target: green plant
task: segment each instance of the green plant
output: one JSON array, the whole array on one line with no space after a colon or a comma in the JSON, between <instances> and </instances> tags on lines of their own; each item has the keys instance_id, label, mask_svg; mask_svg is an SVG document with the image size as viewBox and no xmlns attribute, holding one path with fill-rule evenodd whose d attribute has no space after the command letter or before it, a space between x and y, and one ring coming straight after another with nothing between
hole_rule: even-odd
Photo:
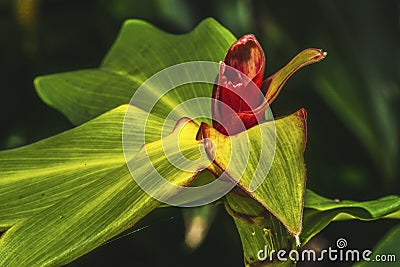
<instances>
[{"instance_id":1,"label":"green plant","mask_svg":"<svg viewBox=\"0 0 400 267\"><path fill-rule=\"evenodd\" d=\"M37 78L35 84L38 93L44 102L60 111L78 127L31 145L0 152L0 230L5 231L0 240L0 266L36 266L65 264L92 250L133 225L162 203L142 191L134 181L126 165L122 145L123 124L128 105L133 92L155 73L175 64L191 61L221 61L236 38L213 19L206 19L192 32L185 35L169 35L140 20L130 20L125 23L118 38L99 68L50 75ZM295 236L303 246L333 220L352 219L372 220L387 217L400 219L400 197L388 196L377 200L362 202L328 200L305 188L305 168L302 155L305 144L305 116L303 110L275 121L277 140L277 152L267 177L256 191L249 198L251 169L247 169L238 187L214 205L223 204L235 222L242 241L245 264L252 265L259 264L257 252L267 244L269 249L296 248ZM165 157L161 146L162 138L160 129L168 112L181 102L196 97L211 97L212 86L200 84L185 86L164 96L149 118L146 111L136 106L131 119L138 125L147 123L146 134L146 146L152 158L159 161L158 170L173 183L184 186L190 184L195 176L198 183L204 183L214 179L210 172L204 171L200 173L175 170ZM190 157L197 158L199 142L196 138L200 128L204 137L213 139L224 153L230 138L199 122L210 122L200 120L185 124L181 132L172 132L180 143L181 147ZM260 147L259 132L270 125L268 121L251 127L242 134L248 134L253 148ZM313 59L316 55L307 50L292 61L283 71ZM288 75L284 72L278 72L276 89L284 82ZM228 165L223 156L217 155L218 166ZM148 170L142 167L137 174L145 176ZM390 246L394 239L383 240L383 245ZM255 162L249 162L249 167L257 163L261 156L257 154ZM141 142L133 145L139 151ZM252 149L252 153L259 153L258 149ZM144 153L141 149L138 157ZM164 188L153 188L160 191ZM293 264L289 261L282 264Z\"/></svg>"}]
</instances>

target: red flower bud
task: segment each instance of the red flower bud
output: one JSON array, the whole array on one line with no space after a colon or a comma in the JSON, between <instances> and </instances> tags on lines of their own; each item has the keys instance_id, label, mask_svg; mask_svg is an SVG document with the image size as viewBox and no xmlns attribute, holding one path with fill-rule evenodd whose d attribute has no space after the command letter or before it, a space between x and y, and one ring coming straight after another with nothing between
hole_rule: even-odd
<instances>
[{"instance_id":1,"label":"red flower bud","mask_svg":"<svg viewBox=\"0 0 400 267\"><path fill-rule=\"evenodd\" d=\"M220 72L217 78L217 83L214 87L212 96L214 100L212 104L213 127L225 135L233 135L252 127L265 120L265 111L268 106L277 96L285 83L290 76L298 70L303 67L321 60L326 57L326 52L313 48L309 48L304 50L297 55L285 66L280 70L262 82L265 68L265 57L262 48L253 35L244 35L230 47L223 62L220 63Z\"/></svg>"},{"instance_id":2,"label":"red flower bud","mask_svg":"<svg viewBox=\"0 0 400 267\"><path fill-rule=\"evenodd\" d=\"M265 58L264 53L259 43L253 35L245 35L230 47L223 62L220 63L220 73L218 77L218 84L214 85L213 95L213 99L218 100L213 102L212 108L213 122L213 127L226 135L232 135L256 125L258 120L264 120L264 112L259 112L255 113L255 109L263 102L264 97L260 90L264 73L265 65Z\"/></svg>"}]
</instances>

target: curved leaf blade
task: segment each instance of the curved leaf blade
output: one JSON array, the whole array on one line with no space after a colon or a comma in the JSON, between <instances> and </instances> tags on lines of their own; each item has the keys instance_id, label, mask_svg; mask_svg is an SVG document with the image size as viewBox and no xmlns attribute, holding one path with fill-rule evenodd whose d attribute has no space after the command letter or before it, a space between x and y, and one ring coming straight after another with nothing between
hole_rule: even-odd
<instances>
[{"instance_id":1,"label":"curved leaf blade","mask_svg":"<svg viewBox=\"0 0 400 267\"><path fill-rule=\"evenodd\" d=\"M152 75L170 66L180 63L192 61L210 61L217 62L223 59L227 50L236 39L230 32L213 19L209 18L199 24L192 32L181 35L169 34L142 20L126 20L117 39L102 63L100 68L55 74L38 77L35 81L36 90L44 102L60 111L65 115L75 124L79 124L115 107L122 104L127 104L137 88ZM212 86L208 85L203 88L204 96L211 96ZM198 96L195 89L188 89L187 99Z\"/></svg>"},{"instance_id":2,"label":"curved leaf blade","mask_svg":"<svg viewBox=\"0 0 400 267\"><path fill-rule=\"evenodd\" d=\"M46 266L63 265L96 248L109 239L132 226L139 220L161 204L141 189L134 181L124 162L121 166L106 173L70 196L45 209L29 218L19 222L7 231L0 239L0 266ZM141 157L147 150L152 157L158 158L156 167L158 172L170 182L177 185L188 186L204 166L190 166L196 171L178 171L165 157L161 139L148 144L139 151L136 157ZM179 145L190 155L195 156L200 154L198 147L199 142L195 138L199 127L193 127L194 123L187 123L181 131L175 131L170 135L178 135ZM169 196L176 192L167 192L166 188L154 184L154 192ZM145 177L149 175L147 168L140 168L136 174ZM168 175L173 171L175 175Z\"/></svg>"},{"instance_id":3,"label":"curved leaf blade","mask_svg":"<svg viewBox=\"0 0 400 267\"><path fill-rule=\"evenodd\" d=\"M282 68L277 72L266 79L263 83L262 88L263 93L264 91L266 101L270 104L275 100L282 88L288 79L297 71L303 67L320 61L326 57L327 53L323 52L319 49L309 48L302 51L293 58L287 65Z\"/></svg>"},{"instance_id":4,"label":"curved leaf blade","mask_svg":"<svg viewBox=\"0 0 400 267\"><path fill-rule=\"evenodd\" d=\"M387 217L392 214L397 216L392 216L392 218L400 219L399 213L400 209L400 196L388 196L375 200L360 202L344 200L341 201L328 199L318 195L310 190L308 190L305 199L304 224L304 229L301 236L302 243L303 245L308 242L311 238L327 226L331 221L341 219L374 220Z\"/></svg>"},{"instance_id":5,"label":"curved leaf blade","mask_svg":"<svg viewBox=\"0 0 400 267\"><path fill-rule=\"evenodd\" d=\"M221 170L225 170L232 179L236 181L239 180L238 185L241 188L249 195L256 200L283 223L289 232L294 236L298 236L302 228L302 218L304 197L306 177L306 173L303 155L305 147L306 133L306 123L305 125L306 114L303 109L291 115L273 121L267 122L255 126L234 136L225 136L214 129L203 125L203 137L210 138L216 145L216 155L214 161ZM271 129L276 131L276 146L273 160L261 154L262 140L260 137L260 131L264 132L271 133ZM262 167L271 166L267 175L258 188L253 190L252 182L255 171L259 163ZM239 153L231 150L232 143L238 141L241 143L249 141L251 152L249 157L243 153ZM230 164L231 154L235 154L235 165ZM246 167L242 176L240 163L243 163ZM273 149L272 147L267 145L268 149ZM213 154L212 150L208 154Z\"/></svg>"},{"instance_id":6,"label":"curved leaf blade","mask_svg":"<svg viewBox=\"0 0 400 267\"><path fill-rule=\"evenodd\" d=\"M104 114L93 120L78 127L28 146L0 152L0 229L6 229L19 221L27 218L66 197L81 190L84 186L92 183L100 177L125 163L124 155L122 149L122 128L127 105L123 105ZM157 125L161 126L163 121L151 115L148 119L154 127L148 127L146 134L149 141L160 139ZM148 115L139 109L131 106L136 112L129 114L131 122L138 125L143 125ZM139 150L143 144L137 142L137 139L130 139L129 144L132 149Z\"/></svg>"}]
</instances>

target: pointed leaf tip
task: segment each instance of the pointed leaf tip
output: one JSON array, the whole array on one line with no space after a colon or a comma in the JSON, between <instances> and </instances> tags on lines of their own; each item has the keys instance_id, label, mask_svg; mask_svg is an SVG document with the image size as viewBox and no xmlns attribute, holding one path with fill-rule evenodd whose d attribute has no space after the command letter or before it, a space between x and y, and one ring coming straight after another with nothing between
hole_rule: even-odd
<instances>
[{"instance_id":1,"label":"pointed leaf tip","mask_svg":"<svg viewBox=\"0 0 400 267\"><path fill-rule=\"evenodd\" d=\"M327 55L327 52L325 52L320 49L313 48L309 48L304 50L299 53L285 66L277 72L269 77L264 81L262 86L262 90L265 95L265 100L270 104L275 100L283 86L290 77L297 71L303 67L320 61L324 59Z\"/></svg>"}]
</instances>

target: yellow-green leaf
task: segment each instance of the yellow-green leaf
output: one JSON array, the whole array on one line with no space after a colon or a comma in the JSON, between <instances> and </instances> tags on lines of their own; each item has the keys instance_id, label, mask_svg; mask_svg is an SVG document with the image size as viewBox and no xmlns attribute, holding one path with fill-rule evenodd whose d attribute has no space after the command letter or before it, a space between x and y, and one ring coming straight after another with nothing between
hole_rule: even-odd
<instances>
[{"instance_id":1,"label":"yellow-green leaf","mask_svg":"<svg viewBox=\"0 0 400 267\"><path fill-rule=\"evenodd\" d=\"M81 190L82 187L92 183L100 177L125 163L121 142L123 121L127 105L123 105L81 126L25 147L0 152L0 229L6 229L20 220L27 218L66 197ZM135 116L130 119L139 125L143 124L146 118L146 113L136 108ZM149 128L147 132L149 139L157 140L157 132ZM138 139L132 139L130 145L138 150L143 144L136 143ZM156 117L151 116L152 125L162 125Z\"/></svg>"},{"instance_id":2,"label":"yellow-green leaf","mask_svg":"<svg viewBox=\"0 0 400 267\"><path fill-rule=\"evenodd\" d=\"M224 136L212 128L203 125L203 138L210 138L216 146L209 146L209 155L215 154L214 162L222 171L226 171L228 176L238 182L238 186L242 188L250 196L255 199L282 222L291 234L298 237L302 228L302 217L306 176L303 155L306 137L305 111L301 110L292 115L258 125L251 128L234 136ZM254 191L253 178L258 166L264 170L266 175L257 189ZM250 154L246 153L246 145L250 145ZM261 134L268 137L261 139ZM265 145L261 142L271 142ZM233 147L239 147L234 152Z\"/></svg>"},{"instance_id":3,"label":"yellow-green leaf","mask_svg":"<svg viewBox=\"0 0 400 267\"><path fill-rule=\"evenodd\" d=\"M19 221L7 231L0 239L0 266L56 266L65 264L94 249L116 235L129 228L161 203L145 192L135 183L123 159L119 166L98 176L90 183L79 187L68 197L62 199L28 218ZM194 171L182 171L174 167L167 159L164 153L163 140L159 140L145 145L132 160L138 160L148 153L153 160L156 170L170 183L181 186L188 186L203 167L193 163L194 166L188 166ZM186 154L195 158L200 157L199 142L195 138L199 127L191 121L187 122L165 138L177 137L178 144ZM164 187L153 184L153 193L172 198L177 191L170 192ZM138 170L135 174L145 179L152 175L147 168L143 168L138 164ZM181 150L177 150L168 156L174 157L174 154L180 154ZM85 128L86 124L76 129ZM29 193L29 187L24 190ZM59 154L64 150L60 149Z\"/></svg>"},{"instance_id":4,"label":"yellow-green leaf","mask_svg":"<svg viewBox=\"0 0 400 267\"><path fill-rule=\"evenodd\" d=\"M320 49L309 48L302 51L298 54L285 66L277 72L266 79L263 83L262 88L263 93L264 91L266 101L270 104L273 102L278 95L286 81L298 70L303 67L317 62L325 58L327 54L326 52L322 52Z\"/></svg>"}]
</instances>

